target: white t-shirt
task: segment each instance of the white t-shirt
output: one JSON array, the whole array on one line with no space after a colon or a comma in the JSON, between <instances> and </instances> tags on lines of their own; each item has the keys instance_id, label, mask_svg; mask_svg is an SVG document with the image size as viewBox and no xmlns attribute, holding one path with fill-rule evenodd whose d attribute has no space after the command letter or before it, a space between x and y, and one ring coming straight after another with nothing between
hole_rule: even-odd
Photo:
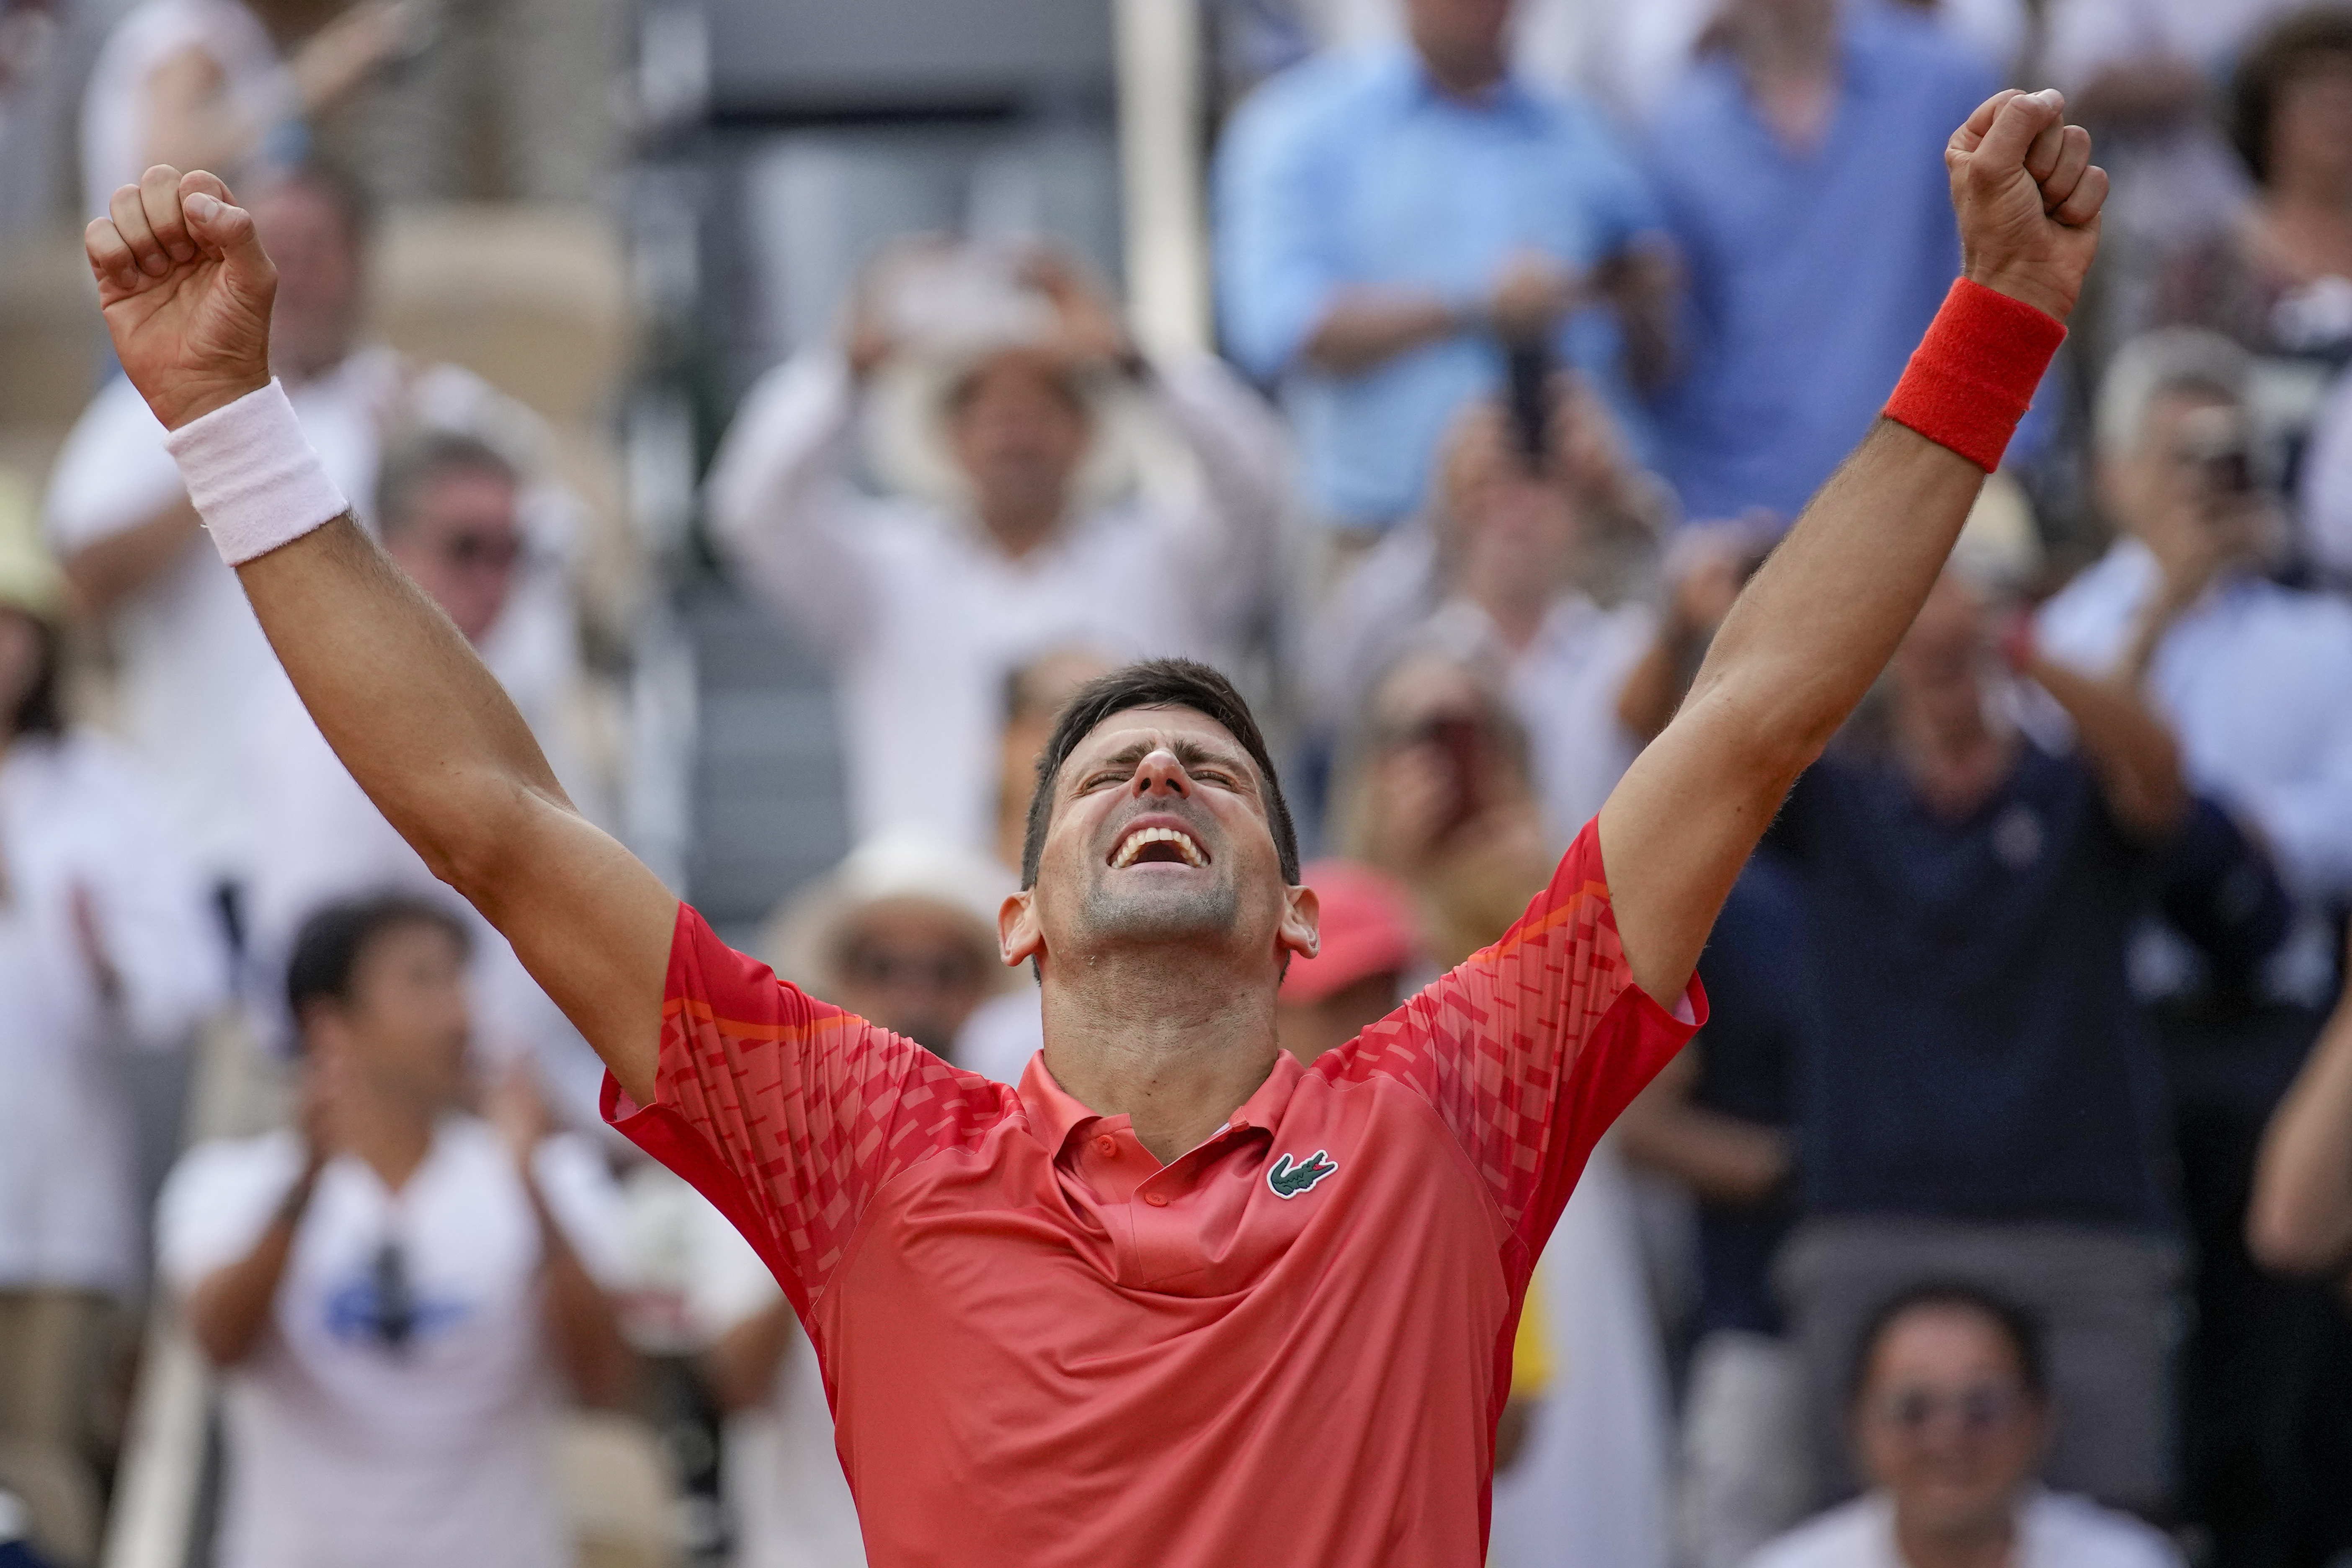
<instances>
[{"instance_id":1,"label":"white t-shirt","mask_svg":"<svg viewBox=\"0 0 2352 1568\"><path fill-rule=\"evenodd\" d=\"M119 666L120 721L124 736L163 782L173 829L207 877L244 881L268 838L249 780L269 759L255 752L245 731L253 694L283 676L235 576L205 538L194 538L157 579L114 614L111 634ZM357 351L327 374L286 389L306 437L362 522L369 521L384 431L404 420L474 434L491 442L529 471L544 432L533 416L471 374L450 365L419 367L388 349ZM43 521L51 546L62 556L142 525L186 495L160 425L128 380L118 377L98 395L70 434L53 471ZM564 571L572 545L570 500L553 486L531 486L522 513L535 561L482 652L519 701L567 679L577 658L575 618ZM569 787L576 782L561 756L551 759Z\"/></svg>"},{"instance_id":2,"label":"white t-shirt","mask_svg":"<svg viewBox=\"0 0 2352 1568\"><path fill-rule=\"evenodd\" d=\"M226 1373L227 1476L219 1562L223 1568L444 1568L455 1563L557 1568L572 1560L551 1470L555 1418L563 1392L545 1319L539 1225L504 1143L485 1122L453 1115L440 1124L426 1160L396 1194L362 1160L342 1156L326 1166L303 1215L263 1340L247 1363ZM211 1272L248 1254L299 1174L304 1152L293 1132L198 1146L172 1173L159 1206L159 1251L165 1282L183 1296ZM619 1279L617 1193L592 1145L570 1135L542 1143L533 1163L540 1188L585 1268L602 1282ZM389 1244L400 1248L411 1328L399 1350L386 1343L381 1257Z\"/></svg>"},{"instance_id":3,"label":"white t-shirt","mask_svg":"<svg viewBox=\"0 0 2352 1568\"><path fill-rule=\"evenodd\" d=\"M7 894L0 902L0 1084L5 1084L8 1133L0 1139L0 1289L37 1286L121 1290L138 1270L140 1224L133 1195L131 1133L121 1070L122 1051L175 1047L226 994L226 964L205 897L161 826L161 813L134 765L103 740L78 733L58 741L25 739L0 754L0 857ZM76 894L86 897L102 945L122 984L119 1006L108 1008L76 931Z\"/></svg>"},{"instance_id":4,"label":"white t-shirt","mask_svg":"<svg viewBox=\"0 0 2352 1568\"><path fill-rule=\"evenodd\" d=\"M228 103L262 132L294 105L292 90L276 46L259 19L238 0L143 0L119 21L96 58L84 90L81 117L82 170L86 215L104 214L113 189L141 178L152 153L148 84L159 68L193 49L201 49L214 59L223 76L223 92ZM249 170L247 164L220 172L233 181Z\"/></svg>"},{"instance_id":5,"label":"white t-shirt","mask_svg":"<svg viewBox=\"0 0 2352 1568\"><path fill-rule=\"evenodd\" d=\"M2020 1538L2013 1568L2179 1568L2182 1559L2166 1536L2134 1518L2105 1510L2084 1498L2036 1491L2020 1510ZM1749 1560L1747 1568L1906 1568L1895 1541L1893 1502L1884 1493L1873 1493L1826 1512L1762 1548Z\"/></svg>"},{"instance_id":6,"label":"white t-shirt","mask_svg":"<svg viewBox=\"0 0 2352 1568\"><path fill-rule=\"evenodd\" d=\"M856 1508L835 1448L834 1424L820 1367L811 1343L796 1327L766 1404L729 1415L723 1437L722 1484L736 1535L735 1568L862 1568L866 1561ZM696 1331L707 1342L785 1300L771 1271L727 1218L707 1202L697 1201L689 1211L688 1308Z\"/></svg>"}]
</instances>

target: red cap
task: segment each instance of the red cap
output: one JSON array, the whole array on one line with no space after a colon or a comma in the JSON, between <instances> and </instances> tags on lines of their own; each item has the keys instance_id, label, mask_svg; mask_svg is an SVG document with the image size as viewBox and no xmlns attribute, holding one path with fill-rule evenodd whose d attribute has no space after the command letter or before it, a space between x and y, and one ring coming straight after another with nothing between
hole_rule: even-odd
<instances>
[{"instance_id":1,"label":"red cap","mask_svg":"<svg viewBox=\"0 0 2352 1568\"><path fill-rule=\"evenodd\" d=\"M1278 994L1283 1003L1313 1004L1372 975L1408 970L1423 960L1423 946L1412 905L1403 888L1385 874L1349 860L1327 859L1311 863L1302 869L1302 882L1318 893L1320 910L1320 945L1315 958L1294 954Z\"/></svg>"}]
</instances>

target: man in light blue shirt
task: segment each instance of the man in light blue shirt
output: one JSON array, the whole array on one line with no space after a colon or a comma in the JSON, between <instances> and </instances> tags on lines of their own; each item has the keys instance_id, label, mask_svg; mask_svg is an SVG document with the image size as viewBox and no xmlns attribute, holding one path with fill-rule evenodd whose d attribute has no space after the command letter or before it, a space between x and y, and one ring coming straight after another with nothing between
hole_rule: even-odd
<instances>
[{"instance_id":1,"label":"man in light blue shirt","mask_svg":"<svg viewBox=\"0 0 2352 1568\"><path fill-rule=\"evenodd\" d=\"M1512 0L1406 0L1411 44L1321 56L1267 82L1235 113L1219 158L1215 182L1217 261L1226 348L1259 379L1280 384L1297 434L1311 502L1329 522L1370 535L1413 510L1422 500L1433 451L1458 408L1496 387L1504 371L1496 333L1549 335L1560 358L1596 380L1623 418L1637 415L1630 382L1663 369L1673 273L1654 244L1658 219L1642 176L1597 109L1547 94L1509 75L1503 48Z\"/></svg>"},{"instance_id":2,"label":"man in light blue shirt","mask_svg":"<svg viewBox=\"0 0 2352 1568\"><path fill-rule=\"evenodd\" d=\"M2000 84L1979 57L1928 19L1866 0L1731 0L1718 25L1719 42L1663 100L1648 132L1649 164L1670 230L1688 268L1690 288L1678 376L1656 408L1662 466L1691 518L1735 517L1757 507L1791 517L1870 427L1960 263L1942 154L1952 126Z\"/></svg>"}]
</instances>

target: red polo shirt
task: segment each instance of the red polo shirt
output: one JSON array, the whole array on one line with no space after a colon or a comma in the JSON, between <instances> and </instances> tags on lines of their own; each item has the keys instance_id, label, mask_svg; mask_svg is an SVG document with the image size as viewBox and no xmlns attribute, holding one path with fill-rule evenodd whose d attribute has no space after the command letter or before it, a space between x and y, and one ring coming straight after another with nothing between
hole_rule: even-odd
<instances>
[{"instance_id":1,"label":"red polo shirt","mask_svg":"<svg viewBox=\"0 0 2352 1568\"><path fill-rule=\"evenodd\" d=\"M606 1116L724 1210L773 1268L817 1346L836 1418L837 1442L875 1568L1084 1565L1475 1568L1483 1560L1495 1423L1507 1388L1512 1333L1529 1272L1597 1137L1697 1026L1705 1001L1695 980L1678 1022L1630 982L1591 825L1517 926L1362 1036L1304 1070L1286 1053L1221 1132L1164 1167L1134 1139L1127 1116L1097 1116L1033 1061L1016 1092L784 985L681 908L671 955L655 1103L640 1109L606 1081Z\"/></svg>"}]
</instances>

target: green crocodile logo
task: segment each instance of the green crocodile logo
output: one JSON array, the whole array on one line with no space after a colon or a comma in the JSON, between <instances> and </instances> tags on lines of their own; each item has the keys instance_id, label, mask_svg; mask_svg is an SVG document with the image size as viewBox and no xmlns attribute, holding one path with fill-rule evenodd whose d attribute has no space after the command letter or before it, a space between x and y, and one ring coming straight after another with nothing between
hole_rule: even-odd
<instances>
[{"instance_id":1,"label":"green crocodile logo","mask_svg":"<svg viewBox=\"0 0 2352 1568\"><path fill-rule=\"evenodd\" d=\"M1295 1163L1289 1154L1280 1155L1267 1171L1268 1186L1277 1197L1287 1199L1300 1195L1337 1171L1338 1166L1325 1150L1319 1149L1306 1160Z\"/></svg>"}]
</instances>

